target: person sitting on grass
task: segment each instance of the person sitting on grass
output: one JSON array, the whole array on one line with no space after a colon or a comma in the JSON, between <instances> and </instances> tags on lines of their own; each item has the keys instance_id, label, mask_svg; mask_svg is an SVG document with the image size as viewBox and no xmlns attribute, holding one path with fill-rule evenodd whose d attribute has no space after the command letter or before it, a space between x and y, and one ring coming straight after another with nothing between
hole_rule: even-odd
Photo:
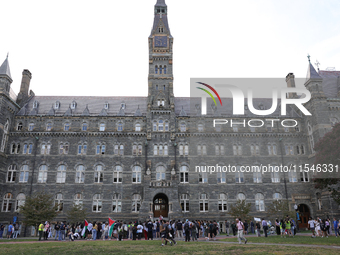
<instances>
[{"instance_id":1,"label":"person sitting on grass","mask_svg":"<svg viewBox=\"0 0 340 255\"><path fill-rule=\"evenodd\" d=\"M69 229L66 235L69 237L69 241L74 241L74 236L72 231L70 230L72 229Z\"/></svg>"}]
</instances>

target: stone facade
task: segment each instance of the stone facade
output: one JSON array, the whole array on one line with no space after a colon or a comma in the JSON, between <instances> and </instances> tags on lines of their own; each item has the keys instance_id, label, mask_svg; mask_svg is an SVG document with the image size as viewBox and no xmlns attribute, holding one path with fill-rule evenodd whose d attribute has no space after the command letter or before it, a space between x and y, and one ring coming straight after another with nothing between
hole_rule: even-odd
<instances>
[{"instance_id":1,"label":"stone facade","mask_svg":"<svg viewBox=\"0 0 340 255\"><path fill-rule=\"evenodd\" d=\"M57 202L63 205L57 220L65 220L65 212L75 203L81 203L89 212L89 218L96 220L105 220L109 217L121 220L147 219L149 215L168 214L168 218L187 218L224 220L229 217L228 208L244 195L246 200L252 204L252 215L259 217L266 216L265 208L276 198L287 198L291 205L306 205L312 216L339 216L339 207L330 199L328 193L321 193L313 188L310 178L299 173L295 177L282 173L277 176L268 173L254 178L254 173L245 173L242 177L230 172L225 175L209 174L200 176L195 170L195 166L224 165L244 166L261 165L299 165L313 162L314 156L312 146L340 120L339 71L316 71L310 62L305 86L312 93L312 98L305 106L313 116L303 117L291 110L291 116L299 122L299 129L285 130L279 126L269 129L265 127L254 130L241 127L236 130L226 127L214 130L212 123L215 115L200 116L190 104L190 98L176 98L173 93L172 54L173 37L170 32L167 17L167 8L164 1L158 0L155 9L155 21L149 40L149 70L148 97L46 97L36 96L29 90L32 74L24 69L21 89L17 99L10 96L11 77L7 58L0 69L0 140L4 146L0 154L0 184L1 222L11 222L15 216L21 217L16 207L22 202L21 198L40 192L46 192L55 196ZM287 77L288 88L293 86L294 76L290 73ZM271 104L269 100L259 99L262 105ZM153 204L158 197L159 204ZM286 145L290 152L287 156ZM6 122L8 129L5 134Z\"/></svg>"}]
</instances>

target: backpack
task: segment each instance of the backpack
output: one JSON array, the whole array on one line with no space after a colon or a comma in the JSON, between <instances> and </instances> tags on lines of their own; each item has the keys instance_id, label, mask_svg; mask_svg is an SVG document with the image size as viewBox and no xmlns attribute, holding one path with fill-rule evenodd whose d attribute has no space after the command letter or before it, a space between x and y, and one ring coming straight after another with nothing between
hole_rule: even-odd
<instances>
[{"instance_id":1,"label":"backpack","mask_svg":"<svg viewBox=\"0 0 340 255\"><path fill-rule=\"evenodd\" d=\"M213 224L212 229L212 230L214 233L217 229L215 224Z\"/></svg>"},{"instance_id":2,"label":"backpack","mask_svg":"<svg viewBox=\"0 0 340 255\"><path fill-rule=\"evenodd\" d=\"M189 225L190 224L186 223L184 225L184 230L189 230Z\"/></svg>"},{"instance_id":3,"label":"backpack","mask_svg":"<svg viewBox=\"0 0 340 255\"><path fill-rule=\"evenodd\" d=\"M128 231L128 228L126 224L124 227L124 231Z\"/></svg>"},{"instance_id":4,"label":"backpack","mask_svg":"<svg viewBox=\"0 0 340 255\"><path fill-rule=\"evenodd\" d=\"M282 229L285 229L286 228L286 224L284 222L282 225Z\"/></svg>"},{"instance_id":5,"label":"backpack","mask_svg":"<svg viewBox=\"0 0 340 255\"><path fill-rule=\"evenodd\" d=\"M182 223L178 222L177 225L177 230L182 230Z\"/></svg>"}]
</instances>

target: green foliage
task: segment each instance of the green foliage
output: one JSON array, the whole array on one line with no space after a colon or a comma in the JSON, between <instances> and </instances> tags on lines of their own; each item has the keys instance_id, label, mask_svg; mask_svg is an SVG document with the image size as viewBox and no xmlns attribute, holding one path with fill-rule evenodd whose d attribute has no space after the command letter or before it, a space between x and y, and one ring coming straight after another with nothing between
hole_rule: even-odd
<instances>
[{"instance_id":1,"label":"green foliage","mask_svg":"<svg viewBox=\"0 0 340 255\"><path fill-rule=\"evenodd\" d=\"M328 172L319 172L315 175L313 180L315 184L315 188L323 190L325 189L331 192L331 196L340 206L340 143L340 122L333 127L332 131L327 133L323 138L318 141L314 148L316 152L315 161L315 165L319 164L323 169L322 165L325 164L328 166ZM333 172L329 171L329 166L331 163L334 167ZM337 173L335 166L338 166L338 171Z\"/></svg>"},{"instance_id":2,"label":"green foliage","mask_svg":"<svg viewBox=\"0 0 340 255\"><path fill-rule=\"evenodd\" d=\"M68 210L66 214L67 214L68 222L71 224L75 224L78 222L84 222L85 219L87 219L89 220L87 216L87 212L86 209L82 209L84 208L80 205L78 205L74 204L73 207Z\"/></svg>"},{"instance_id":3,"label":"green foliage","mask_svg":"<svg viewBox=\"0 0 340 255\"><path fill-rule=\"evenodd\" d=\"M280 219L278 220L285 219L288 214L289 218L295 218L295 212L289 210L289 204L287 200L275 200L277 201L273 201L268 207L267 205L267 217L275 220L276 218Z\"/></svg>"},{"instance_id":4,"label":"green foliage","mask_svg":"<svg viewBox=\"0 0 340 255\"><path fill-rule=\"evenodd\" d=\"M56 217L58 213L57 211L58 205L54 205L54 201L53 196L45 193L38 193L33 196L27 197L24 205L20 206L20 212L24 217L23 223L29 226L34 226L37 230L39 224L43 221L52 221Z\"/></svg>"},{"instance_id":5,"label":"green foliage","mask_svg":"<svg viewBox=\"0 0 340 255\"><path fill-rule=\"evenodd\" d=\"M246 220L250 221L251 219L250 215L249 217L249 213L251 210L251 204L246 202L245 200L237 200L237 202L233 205L231 205L230 210L230 215L234 217L235 218L241 218L242 221Z\"/></svg>"}]
</instances>

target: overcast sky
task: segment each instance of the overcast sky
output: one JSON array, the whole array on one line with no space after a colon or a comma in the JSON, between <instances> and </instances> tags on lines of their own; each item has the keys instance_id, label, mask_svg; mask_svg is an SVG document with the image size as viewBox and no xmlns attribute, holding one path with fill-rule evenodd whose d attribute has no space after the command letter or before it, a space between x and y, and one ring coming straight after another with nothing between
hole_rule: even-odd
<instances>
[{"instance_id":1,"label":"overcast sky","mask_svg":"<svg viewBox=\"0 0 340 255\"><path fill-rule=\"evenodd\" d=\"M14 1L2 0L1 5L0 21L1 27L0 52L0 65L4 60L8 51L13 82L12 87L16 93L19 92L22 69L29 69L32 74L31 89L38 95L103 96L147 96L148 60L148 40L153 22L155 0L102 0L92 1L60 0L56 1L18 0ZM283 1L255 0L166 0L168 7L168 16L171 32L174 37L174 84L175 96L189 96L189 91L190 77L267 77L284 78L291 71L298 77L305 77L308 65L306 54L310 53L312 64L318 60L321 64L320 68L334 67L340 70L340 0L319 1L313 0L287 0Z\"/></svg>"}]
</instances>

